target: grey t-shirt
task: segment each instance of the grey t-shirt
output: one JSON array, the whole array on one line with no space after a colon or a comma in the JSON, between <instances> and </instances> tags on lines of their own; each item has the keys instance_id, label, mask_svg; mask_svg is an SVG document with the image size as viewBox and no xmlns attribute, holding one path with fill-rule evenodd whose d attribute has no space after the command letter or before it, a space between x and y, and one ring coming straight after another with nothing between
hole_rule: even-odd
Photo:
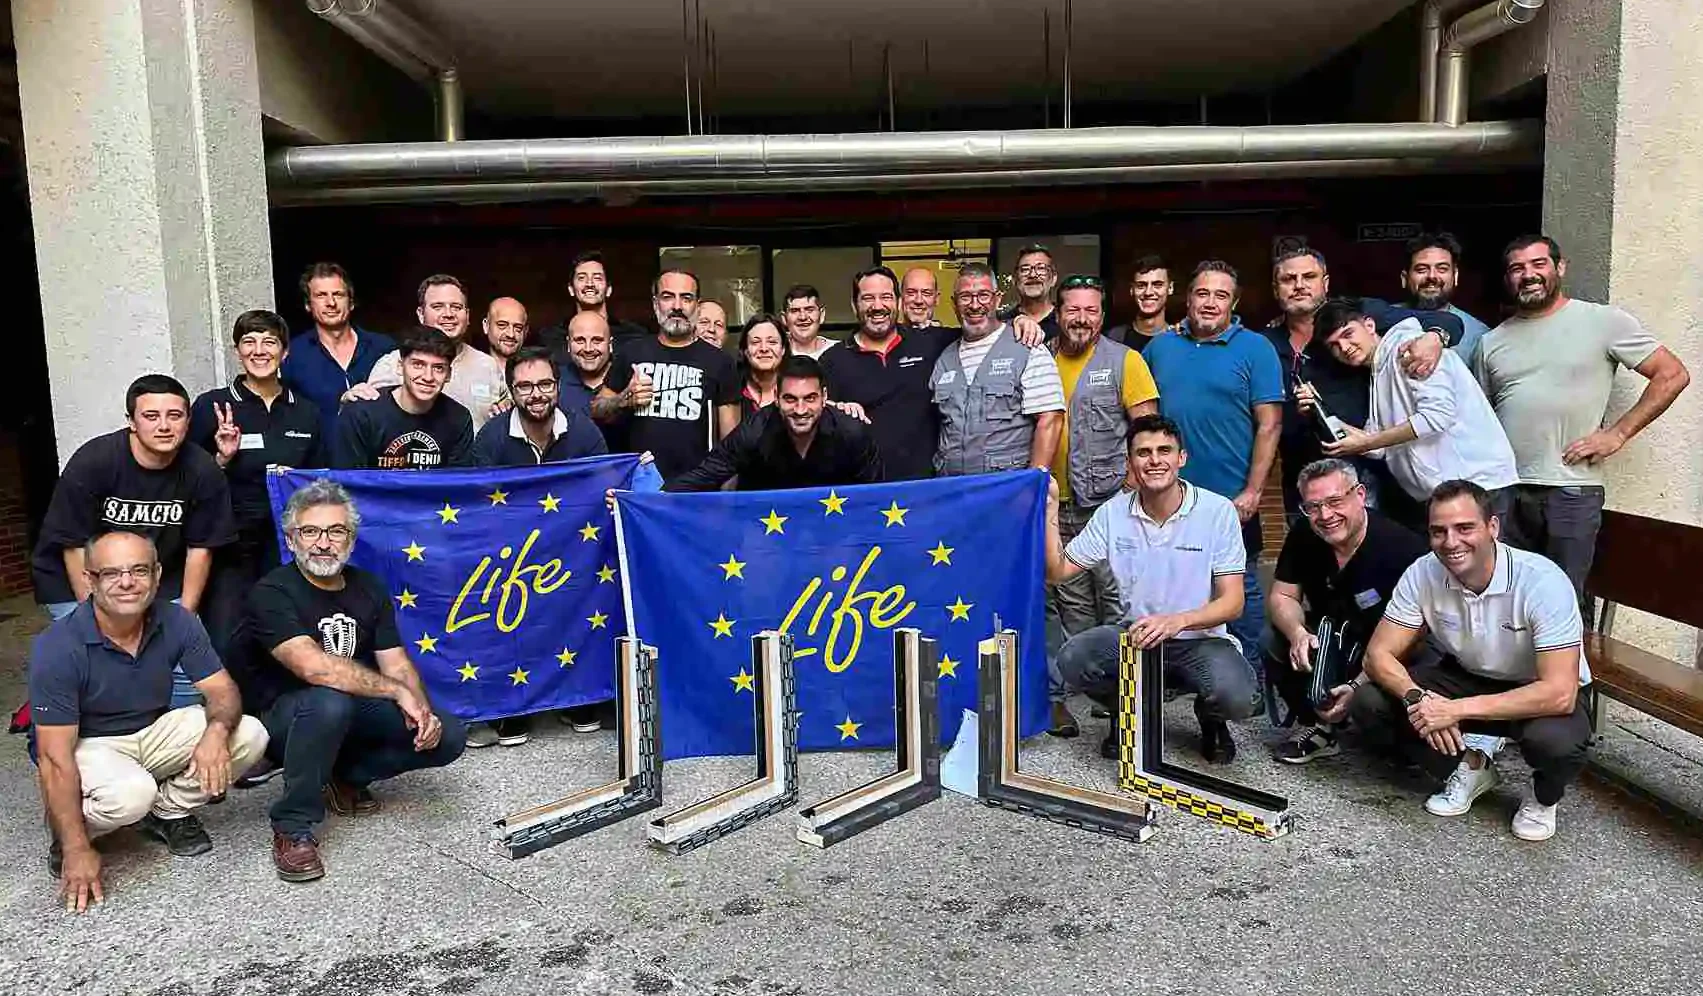
<instances>
[{"instance_id":1,"label":"grey t-shirt","mask_svg":"<svg viewBox=\"0 0 1703 996\"><path fill-rule=\"evenodd\" d=\"M1473 370L1502 423L1514 452L1521 483L1556 486L1602 485L1603 465L1565 464L1561 457L1569 444L1602 427L1617 366L1637 367L1661 345L1631 314L1619 308L1574 299L1553 314L1535 319L1512 317L1481 338Z\"/></svg>"}]
</instances>

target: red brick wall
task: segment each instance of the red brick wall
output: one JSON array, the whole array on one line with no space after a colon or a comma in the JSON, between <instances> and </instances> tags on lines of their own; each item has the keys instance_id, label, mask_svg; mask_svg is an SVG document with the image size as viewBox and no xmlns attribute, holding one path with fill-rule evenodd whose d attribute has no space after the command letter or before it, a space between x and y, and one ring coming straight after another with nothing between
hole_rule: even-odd
<instances>
[{"instance_id":1,"label":"red brick wall","mask_svg":"<svg viewBox=\"0 0 1703 996\"><path fill-rule=\"evenodd\" d=\"M31 589L27 509L24 488L22 467L15 438L11 433L0 431L0 597L28 593Z\"/></svg>"}]
</instances>

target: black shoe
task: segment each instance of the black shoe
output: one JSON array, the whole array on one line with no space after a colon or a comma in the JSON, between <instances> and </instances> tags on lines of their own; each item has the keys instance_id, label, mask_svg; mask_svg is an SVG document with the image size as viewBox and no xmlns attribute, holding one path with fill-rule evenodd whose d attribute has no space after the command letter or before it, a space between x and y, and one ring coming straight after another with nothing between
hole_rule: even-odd
<instances>
[{"instance_id":1,"label":"black shoe","mask_svg":"<svg viewBox=\"0 0 1703 996\"><path fill-rule=\"evenodd\" d=\"M1050 726L1047 732L1052 736L1060 738L1074 738L1080 735L1080 728L1077 722L1063 702L1053 702L1050 708Z\"/></svg>"},{"instance_id":2,"label":"black shoe","mask_svg":"<svg viewBox=\"0 0 1703 996\"><path fill-rule=\"evenodd\" d=\"M599 732L604 726L600 707L594 704L567 708L558 713L559 722L572 728L575 732L586 733Z\"/></svg>"},{"instance_id":3,"label":"black shoe","mask_svg":"<svg viewBox=\"0 0 1703 996\"><path fill-rule=\"evenodd\" d=\"M269 758L263 756L243 776L232 783L234 787L240 789L251 789L267 782L284 773L283 767Z\"/></svg>"},{"instance_id":4,"label":"black shoe","mask_svg":"<svg viewBox=\"0 0 1703 996\"><path fill-rule=\"evenodd\" d=\"M492 726L497 739L497 744L504 746L514 746L526 743L529 739L529 733L530 723L526 717L514 717L493 721Z\"/></svg>"},{"instance_id":5,"label":"black shoe","mask_svg":"<svg viewBox=\"0 0 1703 996\"><path fill-rule=\"evenodd\" d=\"M1337 738L1332 730L1323 726L1313 726L1301 731L1297 735L1274 748L1273 754L1276 760L1290 764L1304 764L1319 758L1334 756L1340 753Z\"/></svg>"},{"instance_id":6,"label":"black shoe","mask_svg":"<svg viewBox=\"0 0 1703 996\"><path fill-rule=\"evenodd\" d=\"M213 847L212 841L199 821L193 814L178 819L164 820L149 812L136 826L140 832L166 844L169 852L176 856L197 856L211 851Z\"/></svg>"},{"instance_id":7,"label":"black shoe","mask_svg":"<svg viewBox=\"0 0 1703 996\"><path fill-rule=\"evenodd\" d=\"M56 835L51 838L49 851L48 862L51 875L56 879L62 878L63 853L62 846Z\"/></svg>"},{"instance_id":8,"label":"black shoe","mask_svg":"<svg viewBox=\"0 0 1703 996\"><path fill-rule=\"evenodd\" d=\"M1114 729L1104 738L1100 746L1100 753L1103 758L1117 761L1120 757L1117 731Z\"/></svg>"},{"instance_id":9,"label":"black shoe","mask_svg":"<svg viewBox=\"0 0 1703 996\"><path fill-rule=\"evenodd\" d=\"M1221 720L1203 719L1201 721L1201 754L1209 763L1228 764L1236 759L1237 749L1227 723Z\"/></svg>"}]
</instances>

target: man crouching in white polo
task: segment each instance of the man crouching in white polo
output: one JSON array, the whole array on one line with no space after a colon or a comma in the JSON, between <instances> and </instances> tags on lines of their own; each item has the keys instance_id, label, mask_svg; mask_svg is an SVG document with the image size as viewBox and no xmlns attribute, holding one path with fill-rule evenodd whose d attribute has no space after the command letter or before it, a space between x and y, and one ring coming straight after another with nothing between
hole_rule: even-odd
<instances>
[{"instance_id":1,"label":"man crouching in white polo","mask_svg":"<svg viewBox=\"0 0 1703 996\"><path fill-rule=\"evenodd\" d=\"M1437 816L1463 816L1477 797L1497 786L1500 777L1485 755L1463 743L1464 734L1479 733L1506 737L1518 743L1533 772L1533 794L1525 797L1511 823L1512 832L1523 840L1545 841L1555 833L1557 803L1583 767L1591 730L1587 709L1590 675L1581 651L1582 624L1574 589L1562 570L1544 557L1499 543L1500 526L1489 493L1471 482L1453 480L1439 484L1429 499L1429 537L1432 553L1411 565L1398 583L1365 653L1363 681L1349 698L1349 686L1339 686L1329 712L1350 712L1367 740L1391 742L1437 778L1447 778L1443 790L1426 800L1426 809ZM1432 664L1403 664L1428 632L1444 655Z\"/></svg>"}]
</instances>

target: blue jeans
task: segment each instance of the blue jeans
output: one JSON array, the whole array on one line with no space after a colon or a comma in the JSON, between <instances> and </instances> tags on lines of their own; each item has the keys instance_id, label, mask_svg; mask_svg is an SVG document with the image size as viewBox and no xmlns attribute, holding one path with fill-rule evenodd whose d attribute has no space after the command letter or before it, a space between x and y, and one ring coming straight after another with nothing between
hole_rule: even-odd
<instances>
[{"instance_id":1,"label":"blue jeans","mask_svg":"<svg viewBox=\"0 0 1703 996\"><path fill-rule=\"evenodd\" d=\"M203 704L203 698L179 666L174 666L172 674L172 688L169 708L174 709ZM75 601L46 603L42 606L52 621L57 622L69 616L82 603Z\"/></svg>"},{"instance_id":2,"label":"blue jeans","mask_svg":"<svg viewBox=\"0 0 1703 996\"><path fill-rule=\"evenodd\" d=\"M284 767L285 790L268 812L275 830L287 834L307 833L326 816L322 788L333 778L359 788L409 771L448 765L464 753L467 725L451 714L436 712L443 728L439 743L429 750L417 751L401 710L390 700L353 696L327 687L315 686L284 693L261 716L271 738L268 755Z\"/></svg>"},{"instance_id":3,"label":"blue jeans","mask_svg":"<svg viewBox=\"0 0 1703 996\"><path fill-rule=\"evenodd\" d=\"M1258 553L1249 555L1243 577L1245 601L1242 614L1226 626L1239 644L1242 655L1255 675L1263 675L1262 658L1260 646L1265 624L1265 597L1259 581L1258 570Z\"/></svg>"},{"instance_id":4,"label":"blue jeans","mask_svg":"<svg viewBox=\"0 0 1703 996\"><path fill-rule=\"evenodd\" d=\"M1174 639L1163 643L1164 677L1167 688L1196 695L1195 710L1198 718L1214 720L1235 720L1253 716L1259 707L1258 687L1253 673L1229 640L1213 637ZM1116 706L1120 635L1124 628L1120 623L1095 627L1068 639L1050 667L1049 688L1053 700L1060 701L1077 690L1112 709Z\"/></svg>"}]
</instances>

